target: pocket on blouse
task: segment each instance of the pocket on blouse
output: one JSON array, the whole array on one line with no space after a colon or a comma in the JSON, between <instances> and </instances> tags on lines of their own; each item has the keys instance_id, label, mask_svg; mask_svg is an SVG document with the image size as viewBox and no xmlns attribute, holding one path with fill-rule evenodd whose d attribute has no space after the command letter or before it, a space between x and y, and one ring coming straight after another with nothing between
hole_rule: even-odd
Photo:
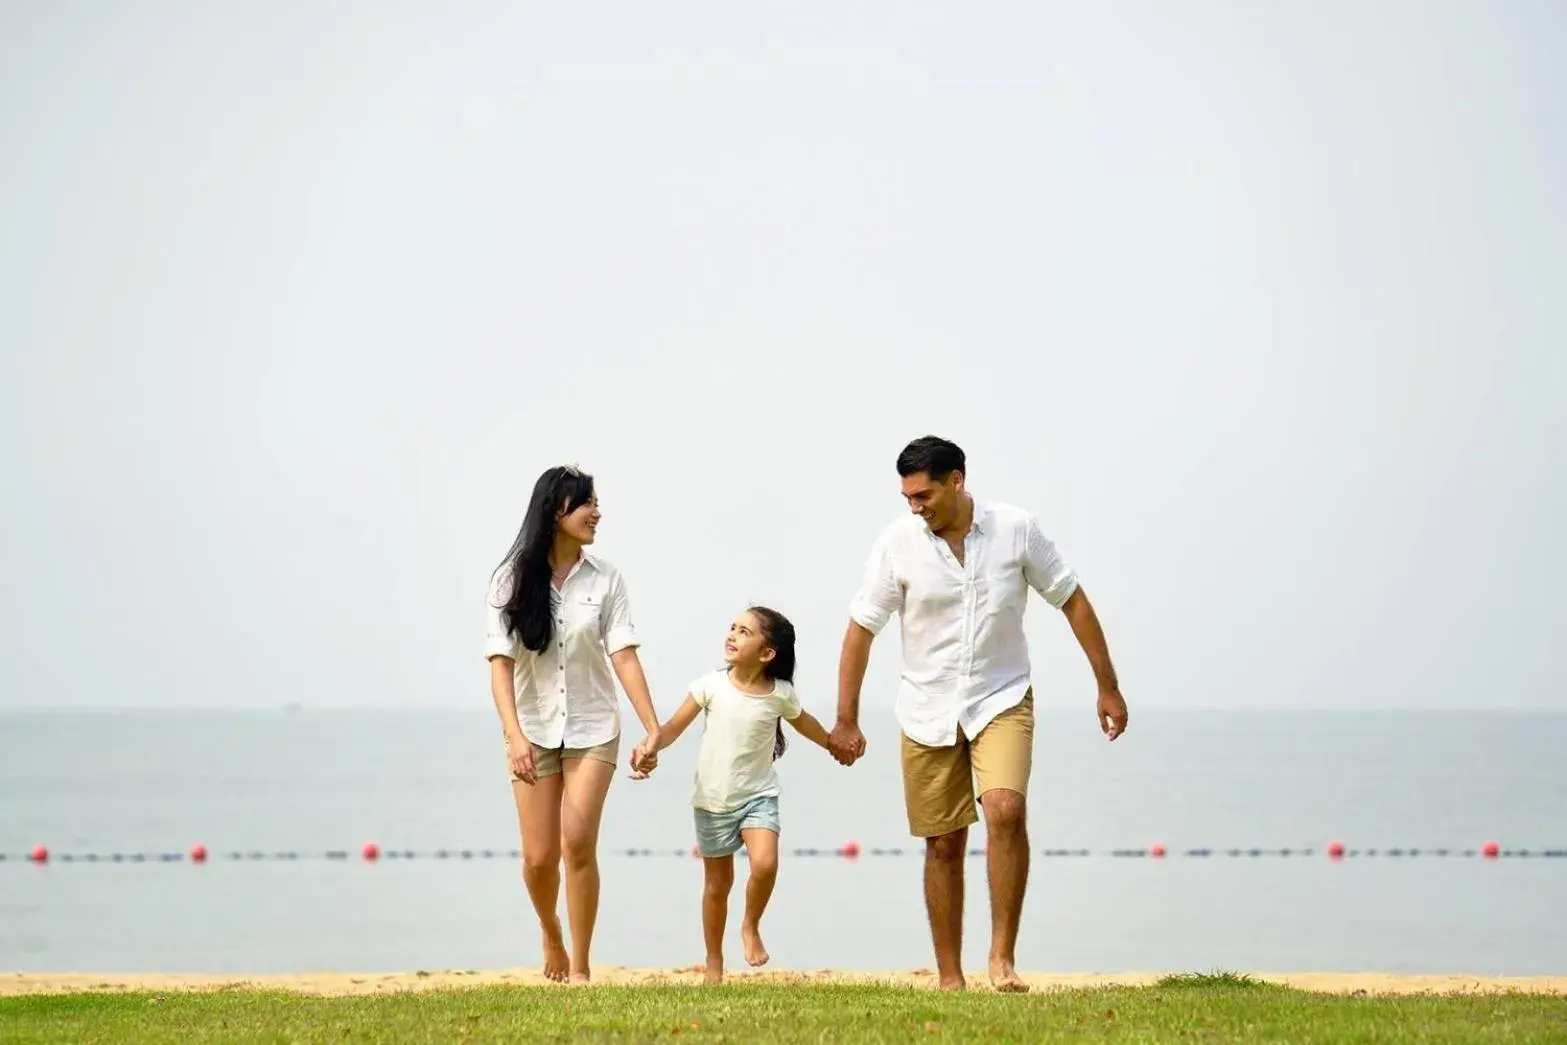
<instances>
[{"instance_id":1,"label":"pocket on blouse","mask_svg":"<svg viewBox=\"0 0 1567 1045\"><path fill-rule=\"evenodd\" d=\"M570 623L573 627L584 630L599 630L603 609L601 596L594 594L580 596L573 600Z\"/></svg>"}]
</instances>

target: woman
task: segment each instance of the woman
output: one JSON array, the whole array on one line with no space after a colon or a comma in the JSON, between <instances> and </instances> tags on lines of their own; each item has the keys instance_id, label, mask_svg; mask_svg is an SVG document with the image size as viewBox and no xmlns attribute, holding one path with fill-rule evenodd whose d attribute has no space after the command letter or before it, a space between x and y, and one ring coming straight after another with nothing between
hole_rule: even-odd
<instances>
[{"instance_id":1,"label":"woman","mask_svg":"<svg viewBox=\"0 0 1567 1045\"><path fill-rule=\"evenodd\" d=\"M544 974L551 980L585 984L590 979L589 954L601 887L595 851L604 802L619 759L620 717L610 665L649 735L630 756L638 777L652 769L658 722L640 661L624 583L614 566L583 549L593 542L601 516L591 477L571 467L554 467L539 476L518 537L491 579L486 654L490 662L492 696L501 719L522 841L524 879L543 931ZM569 957L556 910L563 857L571 938Z\"/></svg>"}]
</instances>

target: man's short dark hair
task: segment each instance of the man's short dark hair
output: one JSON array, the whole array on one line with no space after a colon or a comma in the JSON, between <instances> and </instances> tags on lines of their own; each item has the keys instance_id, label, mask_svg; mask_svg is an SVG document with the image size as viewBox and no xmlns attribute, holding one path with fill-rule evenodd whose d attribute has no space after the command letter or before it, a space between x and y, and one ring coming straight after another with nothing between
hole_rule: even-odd
<instances>
[{"instance_id":1,"label":"man's short dark hair","mask_svg":"<svg viewBox=\"0 0 1567 1045\"><path fill-rule=\"evenodd\" d=\"M953 442L930 434L911 441L899 454L896 465L899 476L904 478L921 473L926 473L936 482L945 482L954 470L966 474L966 460L964 452Z\"/></svg>"}]
</instances>

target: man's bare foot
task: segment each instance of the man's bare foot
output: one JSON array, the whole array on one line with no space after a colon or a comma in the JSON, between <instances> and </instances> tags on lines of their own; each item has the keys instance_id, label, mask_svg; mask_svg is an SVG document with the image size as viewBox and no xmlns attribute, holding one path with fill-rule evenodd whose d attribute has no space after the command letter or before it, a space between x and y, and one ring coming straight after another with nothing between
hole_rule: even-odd
<instances>
[{"instance_id":1,"label":"man's bare foot","mask_svg":"<svg viewBox=\"0 0 1567 1045\"><path fill-rule=\"evenodd\" d=\"M583 972L571 972L567 981L568 986L577 987L591 986L591 976L590 972L585 971Z\"/></svg>"},{"instance_id":2,"label":"man's bare foot","mask_svg":"<svg viewBox=\"0 0 1567 1045\"><path fill-rule=\"evenodd\" d=\"M1027 993L1030 988L1017 974L1011 961L1003 959L991 958L989 964L989 974L992 985L995 990L1002 993Z\"/></svg>"},{"instance_id":3,"label":"man's bare foot","mask_svg":"<svg viewBox=\"0 0 1567 1045\"><path fill-rule=\"evenodd\" d=\"M550 926L543 927L543 956L544 960L543 975L548 979L555 982L564 982L567 978L569 967L569 957L563 941L561 926L558 919Z\"/></svg>"},{"instance_id":4,"label":"man's bare foot","mask_svg":"<svg viewBox=\"0 0 1567 1045\"><path fill-rule=\"evenodd\" d=\"M706 961L704 976L704 984L709 985L717 985L723 983L724 973L724 964L721 956L710 957Z\"/></svg>"},{"instance_id":5,"label":"man's bare foot","mask_svg":"<svg viewBox=\"0 0 1567 1045\"><path fill-rule=\"evenodd\" d=\"M770 956L766 949L760 936L758 927L748 924L743 924L741 931L746 960L750 966L757 967L764 965L770 960Z\"/></svg>"},{"instance_id":6,"label":"man's bare foot","mask_svg":"<svg viewBox=\"0 0 1567 1045\"><path fill-rule=\"evenodd\" d=\"M941 976L938 983L938 989L946 991L961 991L966 990L966 981L963 974L959 973L950 976L946 975Z\"/></svg>"}]
</instances>

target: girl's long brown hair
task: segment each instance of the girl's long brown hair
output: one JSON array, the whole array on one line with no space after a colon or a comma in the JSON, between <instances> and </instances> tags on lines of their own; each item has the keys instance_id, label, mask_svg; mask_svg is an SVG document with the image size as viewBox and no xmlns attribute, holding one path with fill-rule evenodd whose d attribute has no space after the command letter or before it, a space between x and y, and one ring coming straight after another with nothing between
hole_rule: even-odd
<instances>
[{"instance_id":1,"label":"girl's long brown hair","mask_svg":"<svg viewBox=\"0 0 1567 1045\"><path fill-rule=\"evenodd\" d=\"M762 665L763 674L772 679L793 683L796 666L796 634L794 626L784 615L773 609L763 606L750 606L747 611L758 619L764 644L774 652L773 658ZM787 744L781 718L777 724L773 757L775 761L784 754Z\"/></svg>"}]
</instances>

